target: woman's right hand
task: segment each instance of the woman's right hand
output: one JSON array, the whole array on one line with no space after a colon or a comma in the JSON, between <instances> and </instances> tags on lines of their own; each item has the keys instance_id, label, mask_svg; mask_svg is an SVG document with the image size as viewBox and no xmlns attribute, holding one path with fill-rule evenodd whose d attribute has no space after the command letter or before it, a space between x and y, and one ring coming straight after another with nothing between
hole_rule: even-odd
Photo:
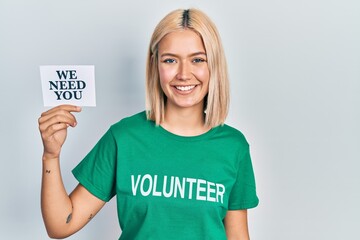
<instances>
[{"instance_id":1,"label":"woman's right hand","mask_svg":"<svg viewBox=\"0 0 360 240\"><path fill-rule=\"evenodd\" d=\"M39 127L44 148L43 159L49 159L58 158L60 154L61 148L65 141L67 134L67 128L70 126L75 127L77 123L76 119L72 112L80 112L81 108L76 106L70 105L60 105L49 110L41 114L41 117L38 119Z\"/></svg>"}]
</instances>

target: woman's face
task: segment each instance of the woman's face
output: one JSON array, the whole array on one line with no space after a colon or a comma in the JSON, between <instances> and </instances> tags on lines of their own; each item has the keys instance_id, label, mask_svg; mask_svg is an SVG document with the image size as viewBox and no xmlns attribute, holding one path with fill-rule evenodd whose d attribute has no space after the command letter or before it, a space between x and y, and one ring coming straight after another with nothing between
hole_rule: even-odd
<instances>
[{"instance_id":1,"label":"woman's face","mask_svg":"<svg viewBox=\"0 0 360 240\"><path fill-rule=\"evenodd\" d=\"M209 78L210 77L207 61L207 55L202 40L198 34L190 30L182 30L167 34L159 43L158 50L158 60L160 83L163 91L167 97L166 107L183 108L198 108L203 110L204 98L208 94Z\"/></svg>"}]
</instances>

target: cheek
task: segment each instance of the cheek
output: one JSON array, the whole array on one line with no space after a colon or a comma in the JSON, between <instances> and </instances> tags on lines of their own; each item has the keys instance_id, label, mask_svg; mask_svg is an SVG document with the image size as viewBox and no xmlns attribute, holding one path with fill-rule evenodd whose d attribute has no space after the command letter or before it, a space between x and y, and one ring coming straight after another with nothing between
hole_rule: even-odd
<instances>
[{"instance_id":1,"label":"cheek","mask_svg":"<svg viewBox=\"0 0 360 240\"><path fill-rule=\"evenodd\" d=\"M166 67L161 67L160 65L159 70L159 75L161 84L167 83L171 81L174 77L176 73L173 69Z\"/></svg>"},{"instance_id":2,"label":"cheek","mask_svg":"<svg viewBox=\"0 0 360 240\"><path fill-rule=\"evenodd\" d=\"M196 69L196 73L195 71L194 74L198 80L202 81L204 85L205 84L208 84L210 76L209 69L207 67L203 67L203 68Z\"/></svg>"}]
</instances>

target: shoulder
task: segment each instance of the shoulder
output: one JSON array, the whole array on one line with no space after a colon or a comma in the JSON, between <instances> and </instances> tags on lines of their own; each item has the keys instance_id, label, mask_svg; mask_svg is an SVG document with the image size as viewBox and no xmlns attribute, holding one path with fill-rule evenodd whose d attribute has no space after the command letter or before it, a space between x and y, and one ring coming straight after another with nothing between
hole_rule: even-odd
<instances>
[{"instance_id":1,"label":"shoulder","mask_svg":"<svg viewBox=\"0 0 360 240\"><path fill-rule=\"evenodd\" d=\"M147 121L145 110L141 112L137 113L131 116L126 117L122 119L118 122L113 125L115 127L119 125L126 124L141 124Z\"/></svg>"},{"instance_id":2,"label":"shoulder","mask_svg":"<svg viewBox=\"0 0 360 240\"><path fill-rule=\"evenodd\" d=\"M239 130L233 127L226 124L216 127L218 128L217 135L219 135L225 139L227 139L227 140L240 145L245 148L249 146L248 142L246 138L243 133Z\"/></svg>"},{"instance_id":3,"label":"shoulder","mask_svg":"<svg viewBox=\"0 0 360 240\"><path fill-rule=\"evenodd\" d=\"M111 124L110 130L114 132L122 131L137 130L143 130L143 129L148 127L154 125L154 121L147 120L146 113L147 112L143 111L130 116L126 117L122 119L116 123L112 125Z\"/></svg>"}]
</instances>

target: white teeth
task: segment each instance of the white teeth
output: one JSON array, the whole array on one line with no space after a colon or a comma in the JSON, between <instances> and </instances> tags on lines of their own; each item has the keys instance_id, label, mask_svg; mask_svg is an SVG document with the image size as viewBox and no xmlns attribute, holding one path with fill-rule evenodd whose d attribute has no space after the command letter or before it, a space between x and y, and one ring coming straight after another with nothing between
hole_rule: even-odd
<instances>
[{"instance_id":1,"label":"white teeth","mask_svg":"<svg viewBox=\"0 0 360 240\"><path fill-rule=\"evenodd\" d=\"M181 91L188 91L194 88L196 86L194 85L190 86L175 86L176 88L177 89Z\"/></svg>"}]
</instances>

